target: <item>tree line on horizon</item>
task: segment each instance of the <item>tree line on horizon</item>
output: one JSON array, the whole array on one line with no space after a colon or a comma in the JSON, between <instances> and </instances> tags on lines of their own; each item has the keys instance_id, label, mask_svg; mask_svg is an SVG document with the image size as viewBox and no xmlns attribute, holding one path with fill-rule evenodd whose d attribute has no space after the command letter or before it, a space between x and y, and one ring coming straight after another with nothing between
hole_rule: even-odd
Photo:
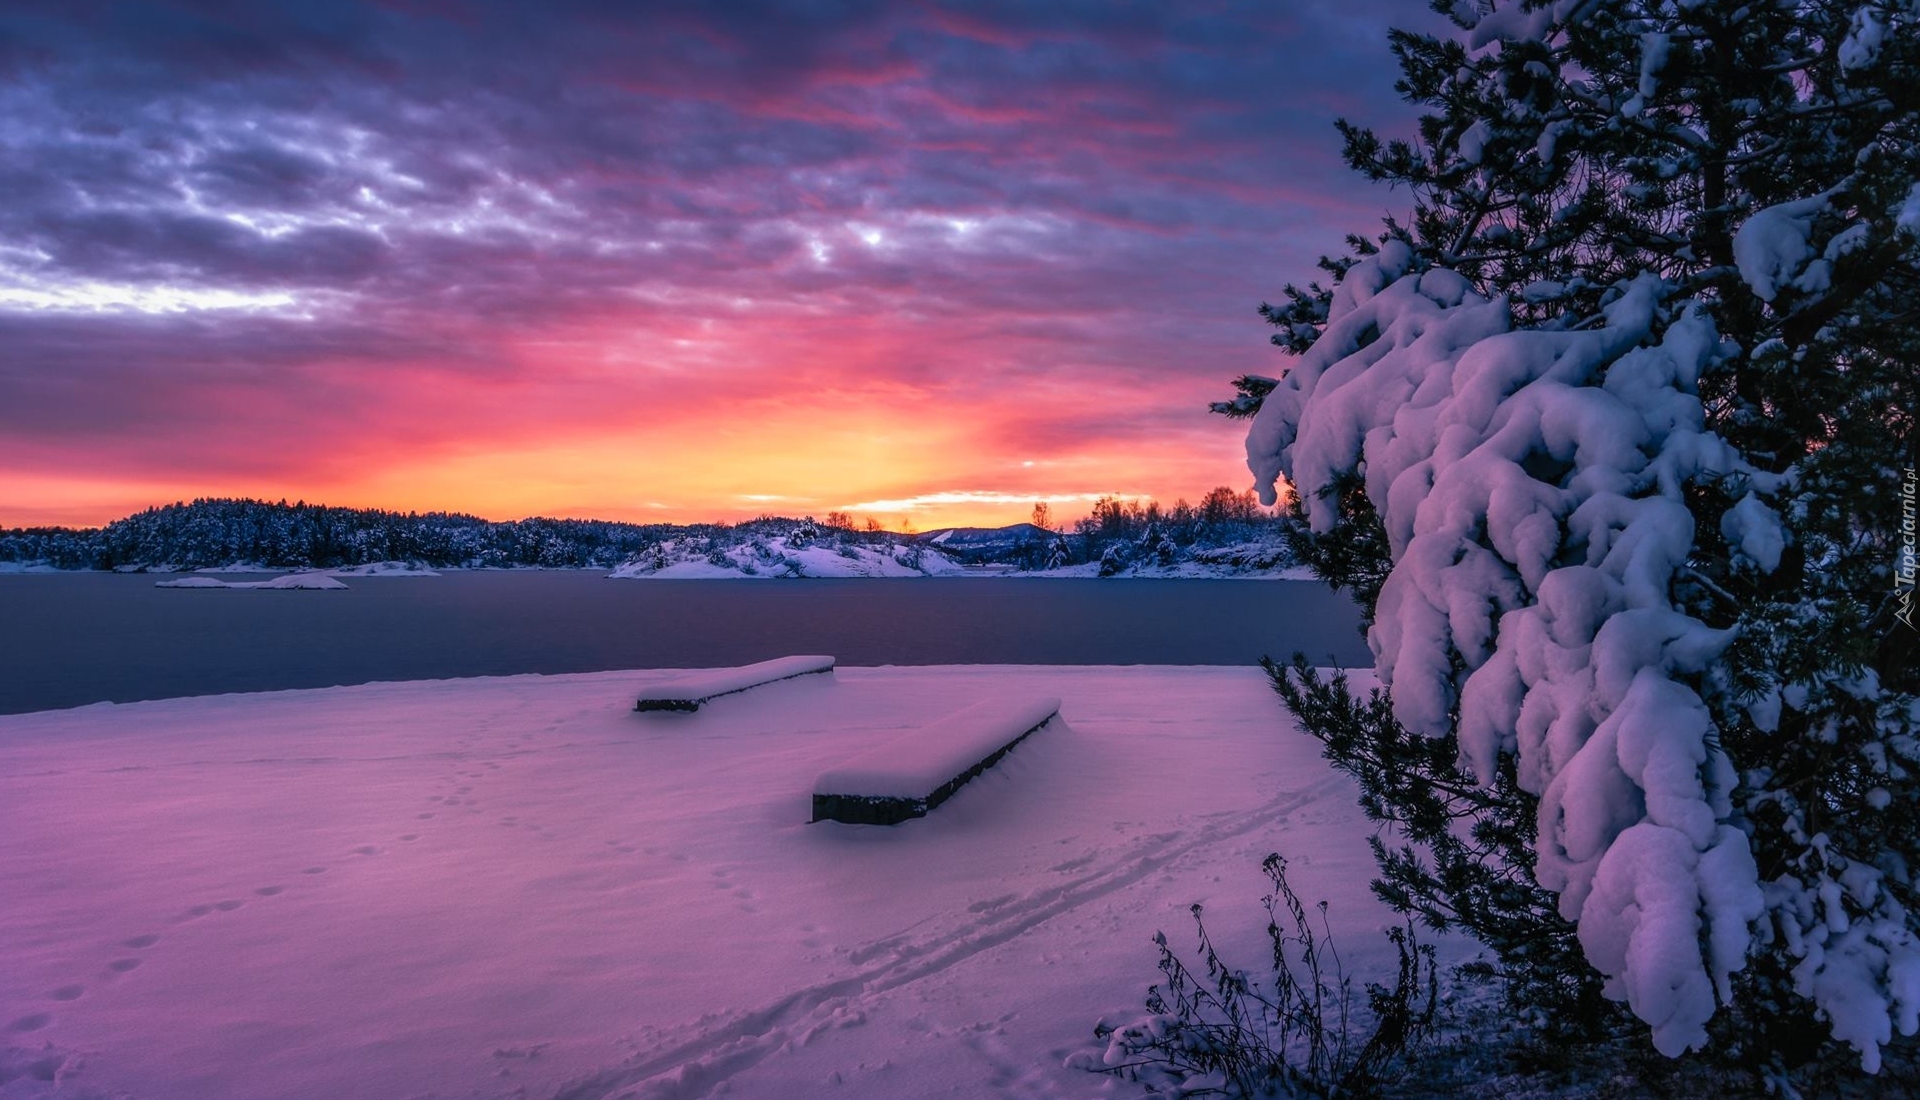
<instances>
[{"instance_id":1,"label":"tree line on horizon","mask_svg":"<svg viewBox=\"0 0 1920 1100\"><path fill-rule=\"evenodd\" d=\"M929 536L887 531L871 520L859 527L847 513L833 512L823 521L766 515L738 524L636 524L617 521L538 517L502 522L454 512L409 512L248 499L205 498L150 508L97 528L40 527L0 529L0 561L43 564L62 569L109 569L165 566L183 569L252 565L274 568L341 568L383 561L410 561L441 568L613 568L652 550L665 540L693 536L722 540L789 535L805 527L841 541L878 542L924 541ZM1002 561L1029 569L1102 560L1103 554L1125 562L1187 548L1259 539L1272 530L1274 519L1251 494L1220 487L1209 492L1198 506L1102 497L1087 516L1070 525L1037 524L1030 536L955 555L974 563ZM1051 519L1044 506L1036 506L1035 519Z\"/></svg>"}]
</instances>

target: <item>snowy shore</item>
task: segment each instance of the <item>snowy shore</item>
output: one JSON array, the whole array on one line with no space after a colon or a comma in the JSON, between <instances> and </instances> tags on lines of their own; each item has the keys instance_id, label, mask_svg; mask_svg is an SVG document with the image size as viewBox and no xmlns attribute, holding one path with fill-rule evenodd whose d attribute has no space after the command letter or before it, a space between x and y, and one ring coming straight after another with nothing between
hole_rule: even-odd
<instances>
[{"instance_id":1,"label":"snowy shore","mask_svg":"<svg viewBox=\"0 0 1920 1100\"><path fill-rule=\"evenodd\" d=\"M288 1098L708 1096L756 1097L1125 1096L1138 1090L1063 1064L1092 1043L1095 1021L1136 1019L1153 970L1153 932L1186 942L1191 902L1206 901L1214 934L1254 966L1260 956L1260 857L1283 850L1304 896L1330 899L1350 972L1370 976L1388 963L1375 931L1391 919L1365 887L1372 870L1351 786L1324 767L1316 743L1291 729L1257 669L949 666L842 669L719 700L697 715L634 715L633 691L677 675L669 670L389 684L97 706L0 718L0 928L7 978L0 986L0 1097ZM928 818L891 828L807 823L812 777L857 751L1001 690L1059 695L1063 714Z\"/></svg>"}]
</instances>

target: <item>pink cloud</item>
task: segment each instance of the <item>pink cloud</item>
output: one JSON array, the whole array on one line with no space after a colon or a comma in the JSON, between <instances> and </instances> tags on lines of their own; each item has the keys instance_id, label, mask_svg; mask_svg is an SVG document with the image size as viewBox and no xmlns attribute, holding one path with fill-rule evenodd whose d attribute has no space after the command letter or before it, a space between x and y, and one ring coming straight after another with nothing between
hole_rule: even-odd
<instances>
[{"instance_id":1,"label":"pink cloud","mask_svg":"<svg viewBox=\"0 0 1920 1100\"><path fill-rule=\"evenodd\" d=\"M1201 411L1237 372L1280 368L1252 308L1393 202L1340 172L1330 112L1392 115L1382 34L1364 48L1322 26L1332 9L1272 15L1142 4L1052 10L875 4L741 16L693 3L630 16L564 11L543 22L477 3L330 7L324 18L265 3L194 19L155 12L34 25L33 64L6 71L21 155L1 164L0 283L52 299L113 287L274 298L280 309L193 307L174 312L0 307L0 524L107 519L132 496L238 493L506 514L589 506L703 520L755 495L816 502L1115 491L1194 496L1242 477L1236 430Z\"/></svg>"}]
</instances>

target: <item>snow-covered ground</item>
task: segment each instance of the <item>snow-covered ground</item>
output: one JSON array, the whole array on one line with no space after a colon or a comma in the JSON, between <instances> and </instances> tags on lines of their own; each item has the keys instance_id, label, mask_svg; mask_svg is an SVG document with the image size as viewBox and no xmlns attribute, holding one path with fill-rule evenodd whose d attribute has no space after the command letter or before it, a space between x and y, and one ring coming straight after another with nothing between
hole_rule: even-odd
<instances>
[{"instance_id":1,"label":"snow-covered ground","mask_svg":"<svg viewBox=\"0 0 1920 1100\"><path fill-rule=\"evenodd\" d=\"M288 573L263 581L229 581L202 575L198 575L158 582L154 587L174 589L219 590L293 590L332 591L345 590L348 586L326 573Z\"/></svg>"},{"instance_id":2,"label":"snow-covered ground","mask_svg":"<svg viewBox=\"0 0 1920 1100\"><path fill-rule=\"evenodd\" d=\"M818 541L772 536L723 545L707 538L668 540L653 552L615 569L609 576L618 579L716 579L727 578L984 576L1191 578L1313 579L1309 569L1289 565L1290 557L1279 543L1251 543L1220 547L1184 547L1164 562L1144 551L1128 555L1116 571L1106 570L1101 562L1093 561L1031 570L1004 563L965 565L946 555L937 545L907 542L867 545L824 538Z\"/></svg>"},{"instance_id":3,"label":"snow-covered ground","mask_svg":"<svg viewBox=\"0 0 1920 1100\"><path fill-rule=\"evenodd\" d=\"M696 715L633 713L635 693L674 670L407 683L89 707L0 718L0 1096L185 1098L754 1097L1084 1097L1137 1095L1137 1087L1065 1067L1099 1020L1133 1021L1155 972L1152 933L1191 943L1190 903L1208 902L1209 930L1250 968L1263 954L1260 858L1282 850L1303 897L1328 899L1349 974L1386 979L1385 912L1366 890L1372 867L1351 785L1324 766L1316 743L1291 728L1258 669L952 666L840 669L718 699ZM928 817L893 827L807 824L814 778L865 749L990 695L1059 695L1062 715Z\"/></svg>"},{"instance_id":4,"label":"snow-covered ground","mask_svg":"<svg viewBox=\"0 0 1920 1100\"><path fill-rule=\"evenodd\" d=\"M286 572L262 566L237 566L230 569L198 569L192 576L156 582L158 588L200 589L343 590L349 587L336 578L343 577L373 577L384 578L439 577L440 573L417 562L383 561L350 567ZM266 572L283 574L268 580L254 581L222 580L206 573L243 573Z\"/></svg>"},{"instance_id":5,"label":"snow-covered ground","mask_svg":"<svg viewBox=\"0 0 1920 1100\"><path fill-rule=\"evenodd\" d=\"M419 562L395 561L381 561L356 566L331 568L321 571L328 575L339 577L439 577L439 572Z\"/></svg>"},{"instance_id":6,"label":"snow-covered ground","mask_svg":"<svg viewBox=\"0 0 1920 1100\"><path fill-rule=\"evenodd\" d=\"M964 567L941 552L907 544L862 545L774 535L725 545L706 538L666 540L652 553L618 567L609 575L618 579L663 579L816 577L821 578L942 576L962 574Z\"/></svg>"}]
</instances>

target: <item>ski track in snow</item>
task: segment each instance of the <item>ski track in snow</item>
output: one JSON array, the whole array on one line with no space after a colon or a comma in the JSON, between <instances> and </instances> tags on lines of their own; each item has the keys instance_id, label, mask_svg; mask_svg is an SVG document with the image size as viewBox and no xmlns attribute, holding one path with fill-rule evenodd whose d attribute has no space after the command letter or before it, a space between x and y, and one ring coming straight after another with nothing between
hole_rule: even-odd
<instances>
[{"instance_id":1,"label":"ski track in snow","mask_svg":"<svg viewBox=\"0 0 1920 1100\"><path fill-rule=\"evenodd\" d=\"M1249 811L1212 813L1198 826L1150 835L1104 862L1096 852L1052 867L1061 873L1084 871L1065 884L976 903L957 924L915 937L910 929L848 952L848 960L858 966L878 958L885 960L858 972L791 991L759 1007L704 1025L691 1037L635 1055L620 1066L570 1082L551 1095L553 1100L690 1100L711 1095L723 1081L790 1047L803 1046L825 1032L864 1020L866 1004L880 995L929 978L1014 939L1065 913L1138 883L1194 850L1276 826L1295 811L1342 791L1348 784L1344 776L1330 776ZM994 1055L992 1036L983 1033L968 1040L1008 1084L1032 1069L1027 1063Z\"/></svg>"}]
</instances>

